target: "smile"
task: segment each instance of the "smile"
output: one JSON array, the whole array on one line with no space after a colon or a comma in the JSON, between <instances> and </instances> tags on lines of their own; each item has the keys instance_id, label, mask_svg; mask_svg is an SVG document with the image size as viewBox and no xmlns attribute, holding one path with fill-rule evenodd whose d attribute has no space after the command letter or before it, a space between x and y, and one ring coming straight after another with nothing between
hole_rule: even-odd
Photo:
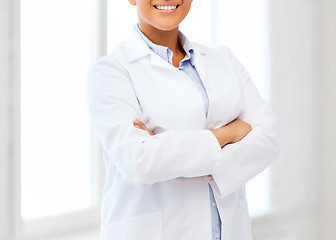
<instances>
[{"instance_id":1,"label":"smile","mask_svg":"<svg viewBox=\"0 0 336 240\"><path fill-rule=\"evenodd\" d=\"M159 10L165 12L169 12L177 9L180 5L178 4L176 5L154 5L154 9L155 8Z\"/></svg>"}]
</instances>

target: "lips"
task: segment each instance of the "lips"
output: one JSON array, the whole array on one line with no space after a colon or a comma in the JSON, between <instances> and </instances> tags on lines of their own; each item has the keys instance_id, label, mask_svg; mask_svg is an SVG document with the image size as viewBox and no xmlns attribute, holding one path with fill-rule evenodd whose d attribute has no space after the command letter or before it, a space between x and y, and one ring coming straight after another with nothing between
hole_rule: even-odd
<instances>
[{"instance_id":1,"label":"lips","mask_svg":"<svg viewBox=\"0 0 336 240\"><path fill-rule=\"evenodd\" d=\"M162 4L156 4L158 5L154 5L154 9L155 8L158 10L163 11L167 11L167 12L175 10L181 5L179 4L166 4L162 5L164 4L160 5Z\"/></svg>"}]
</instances>

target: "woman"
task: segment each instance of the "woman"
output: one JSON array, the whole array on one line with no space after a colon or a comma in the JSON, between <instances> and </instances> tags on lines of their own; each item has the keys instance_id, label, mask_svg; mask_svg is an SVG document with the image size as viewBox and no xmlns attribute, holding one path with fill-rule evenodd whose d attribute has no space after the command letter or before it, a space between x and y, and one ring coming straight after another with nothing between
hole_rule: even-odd
<instances>
[{"instance_id":1,"label":"woman","mask_svg":"<svg viewBox=\"0 0 336 240\"><path fill-rule=\"evenodd\" d=\"M93 127L103 147L106 170L106 180L103 197L101 239L131 240L174 240L183 239L202 240L223 239L228 240L239 239L243 240L252 238L245 194L245 183L268 166L277 155L276 132L276 118L268 106L260 97L248 74L226 47L209 47L190 42L178 29L180 22L187 16L193 0L129 0L130 4L137 7L139 21L130 38L116 47L111 54L98 60L90 71L88 88L89 104Z\"/></svg>"}]
</instances>

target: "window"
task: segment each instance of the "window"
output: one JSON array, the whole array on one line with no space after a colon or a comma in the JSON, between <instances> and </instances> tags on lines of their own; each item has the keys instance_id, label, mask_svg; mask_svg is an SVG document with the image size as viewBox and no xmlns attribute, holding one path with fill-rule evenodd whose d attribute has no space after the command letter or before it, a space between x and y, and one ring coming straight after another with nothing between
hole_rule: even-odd
<instances>
[{"instance_id":1,"label":"window","mask_svg":"<svg viewBox=\"0 0 336 240\"><path fill-rule=\"evenodd\" d=\"M44 231L48 232L48 224L52 229L52 221L65 222L64 229L76 224L76 219L87 216L87 221L81 221L81 226L98 224L99 208L98 194L96 185L98 176L92 159L90 122L87 108L86 89L87 72L91 64L94 53L93 42L93 29L95 0L74 0L70 1L62 0L21 0L21 7L21 212L27 236L39 235ZM39 225L38 233L32 230ZM61 230L58 225L54 231Z\"/></svg>"}]
</instances>

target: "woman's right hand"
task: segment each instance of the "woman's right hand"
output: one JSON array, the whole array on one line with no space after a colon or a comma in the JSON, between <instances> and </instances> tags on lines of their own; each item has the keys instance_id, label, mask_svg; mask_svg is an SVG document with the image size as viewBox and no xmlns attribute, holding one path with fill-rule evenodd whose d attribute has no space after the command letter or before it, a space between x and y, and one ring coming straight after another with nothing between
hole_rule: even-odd
<instances>
[{"instance_id":1,"label":"woman's right hand","mask_svg":"<svg viewBox=\"0 0 336 240\"><path fill-rule=\"evenodd\" d=\"M238 119L237 119L220 128L214 129L210 129L210 131L214 134L218 141L221 147L223 147L227 144L234 143L239 141L245 137L252 129L250 125L248 123Z\"/></svg>"}]
</instances>

